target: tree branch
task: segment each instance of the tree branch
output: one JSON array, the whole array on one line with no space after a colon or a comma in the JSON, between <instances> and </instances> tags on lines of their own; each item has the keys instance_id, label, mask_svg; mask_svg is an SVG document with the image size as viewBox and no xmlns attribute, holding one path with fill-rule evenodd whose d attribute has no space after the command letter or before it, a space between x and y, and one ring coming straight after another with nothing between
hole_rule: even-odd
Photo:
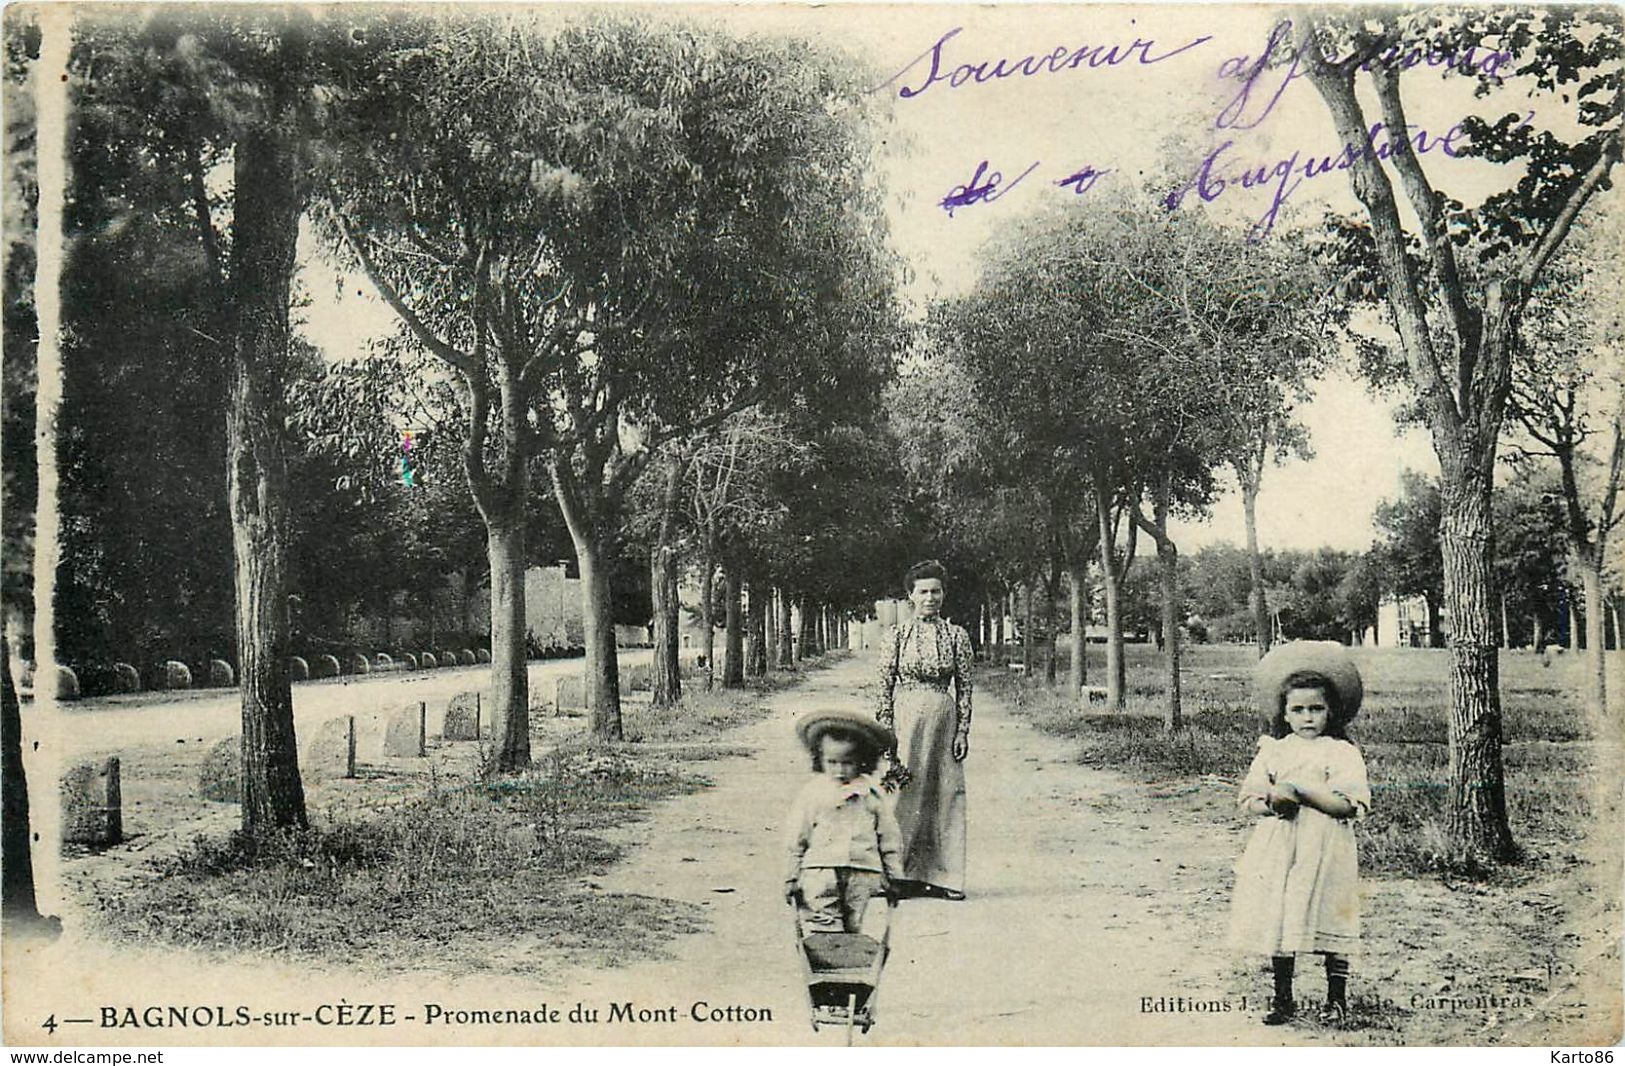
<instances>
[{"instance_id":1,"label":"tree branch","mask_svg":"<svg viewBox=\"0 0 1625 1066\"><path fill-rule=\"evenodd\" d=\"M434 334L382 275L347 217L340 211L335 210L334 214L341 233L362 267L363 271L388 304L408 327L416 339L434 354L468 378L483 374L483 366L468 355L458 350ZM481 335L484 331L477 325L477 330Z\"/></svg>"},{"instance_id":2,"label":"tree branch","mask_svg":"<svg viewBox=\"0 0 1625 1066\"><path fill-rule=\"evenodd\" d=\"M218 235L213 227L202 167L200 148L194 141L187 145L188 176L193 210L214 286L222 286L225 282L222 257Z\"/></svg>"},{"instance_id":3,"label":"tree branch","mask_svg":"<svg viewBox=\"0 0 1625 1066\"><path fill-rule=\"evenodd\" d=\"M1327 106L1346 154L1352 157L1351 186L1369 214L1378 260L1388 280L1388 297L1409 366L1423 404L1438 431L1443 430L1448 437L1459 437L1466 414L1458 405L1433 346L1424 304L1420 298L1421 286L1406 251L1404 233L1391 184L1369 144L1369 129L1354 90L1353 71L1333 66L1322 57L1315 38L1316 30L1312 23L1299 41L1299 54L1305 57L1308 75Z\"/></svg>"},{"instance_id":4,"label":"tree branch","mask_svg":"<svg viewBox=\"0 0 1625 1066\"><path fill-rule=\"evenodd\" d=\"M1530 296L1533 283L1566 237L1575 219L1591 196L1606 178L1614 163L1620 158L1625 135L1625 126L1620 126L1603 146L1598 158L1569 196L1517 275L1518 291L1516 295L1517 305L1520 309Z\"/></svg>"},{"instance_id":5,"label":"tree branch","mask_svg":"<svg viewBox=\"0 0 1625 1066\"><path fill-rule=\"evenodd\" d=\"M1453 246L1448 237L1446 220L1439 207L1438 198L1425 175L1408 134L1409 130L1399 90L1400 65L1382 63L1372 72L1391 147L1391 158L1409 199L1421 222L1423 235L1438 274L1440 287L1458 339L1458 404L1462 403L1477 360L1481 338L1481 322L1466 300Z\"/></svg>"}]
</instances>

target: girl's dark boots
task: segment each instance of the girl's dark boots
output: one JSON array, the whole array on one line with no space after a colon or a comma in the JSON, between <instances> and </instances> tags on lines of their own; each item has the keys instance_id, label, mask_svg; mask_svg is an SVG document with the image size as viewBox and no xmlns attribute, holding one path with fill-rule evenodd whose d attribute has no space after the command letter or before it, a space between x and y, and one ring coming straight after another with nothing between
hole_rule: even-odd
<instances>
[{"instance_id":1,"label":"girl's dark boots","mask_svg":"<svg viewBox=\"0 0 1625 1066\"><path fill-rule=\"evenodd\" d=\"M1346 999L1346 989L1349 972L1349 961L1345 956L1327 954L1325 964L1327 983L1327 1005L1324 1019L1327 1023L1340 1025L1346 1022L1348 1015L1348 1009Z\"/></svg>"},{"instance_id":2,"label":"girl's dark boots","mask_svg":"<svg viewBox=\"0 0 1625 1066\"><path fill-rule=\"evenodd\" d=\"M1292 992L1295 956L1272 956L1273 985L1274 991L1270 1010L1263 1020L1264 1025L1280 1025L1290 1020L1296 1013Z\"/></svg>"}]
</instances>

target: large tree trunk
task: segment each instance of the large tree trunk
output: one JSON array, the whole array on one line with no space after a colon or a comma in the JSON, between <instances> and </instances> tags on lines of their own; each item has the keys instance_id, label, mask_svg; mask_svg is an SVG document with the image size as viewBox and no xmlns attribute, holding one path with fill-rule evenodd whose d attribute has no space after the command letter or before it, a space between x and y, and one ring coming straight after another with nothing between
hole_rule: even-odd
<instances>
[{"instance_id":1,"label":"large tree trunk","mask_svg":"<svg viewBox=\"0 0 1625 1066\"><path fill-rule=\"evenodd\" d=\"M1087 568L1078 562L1070 562L1067 569L1069 589L1069 615L1070 627L1069 644L1070 662L1068 679L1069 699L1078 699L1087 679L1087 636L1086 632L1087 616Z\"/></svg>"},{"instance_id":2,"label":"large tree trunk","mask_svg":"<svg viewBox=\"0 0 1625 1066\"><path fill-rule=\"evenodd\" d=\"M703 555L701 574L701 597L702 653L705 664L704 690L710 691L716 686L716 667L715 574L716 570L715 553L708 539Z\"/></svg>"},{"instance_id":3,"label":"large tree trunk","mask_svg":"<svg viewBox=\"0 0 1625 1066\"><path fill-rule=\"evenodd\" d=\"M1052 558L1050 571L1045 587L1046 601L1044 606L1046 626L1048 631L1046 646L1045 680L1047 685L1053 687L1057 679L1058 659L1058 627L1056 623L1056 601L1058 594L1061 566L1058 558Z\"/></svg>"},{"instance_id":4,"label":"large tree trunk","mask_svg":"<svg viewBox=\"0 0 1625 1066\"><path fill-rule=\"evenodd\" d=\"M1174 543L1165 536L1159 539L1157 551L1160 565L1161 603L1161 623L1165 664L1165 723L1171 731L1182 725L1182 694L1180 677L1182 598L1178 577L1178 553Z\"/></svg>"},{"instance_id":5,"label":"large tree trunk","mask_svg":"<svg viewBox=\"0 0 1625 1066\"><path fill-rule=\"evenodd\" d=\"M586 653L584 662L585 700L589 713L592 736L598 740L620 740L624 737L619 690L618 662L607 547L592 536L576 537L572 531L580 571L584 640Z\"/></svg>"},{"instance_id":6,"label":"large tree trunk","mask_svg":"<svg viewBox=\"0 0 1625 1066\"><path fill-rule=\"evenodd\" d=\"M1580 570L1585 604L1584 623L1585 627L1589 697L1595 710L1600 714L1608 712L1606 676L1605 606L1603 600L1601 568L1600 560L1588 552L1577 553L1576 562Z\"/></svg>"},{"instance_id":7,"label":"large tree trunk","mask_svg":"<svg viewBox=\"0 0 1625 1066\"><path fill-rule=\"evenodd\" d=\"M526 569L525 526L522 520L506 525L488 526L487 543L491 582L492 698L490 704L492 749L490 756L492 771L508 773L528 768L531 760L529 733L528 679L525 602Z\"/></svg>"},{"instance_id":8,"label":"large tree trunk","mask_svg":"<svg viewBox=\"0 0 1625 1066\"><path fill-rule=\"evenodd\" d=\"M748 626L745 662L746 676L759 677L765 675L767 658L766 645L766 620L768 611L767 596L759 583L752 582L748 592Z\"/></svg>"},{"instance_id":9,"label":"large tree trunk","mask_svg":"<svg viewBox=\"0 0 1625 1066\"><path fill-rule=\"evenodd\" d=\"M990 629L990 660L996 664L1003 665L1007 660L1005 641L1005 599L1003 595L996 597L989 595L987 599L987 607Z\"/></svg>"},{"instance_id":10,"label":"large tree trunk","mask_svg":"<svg viewBox=\"0 0 1625 1066\"><path fill-rule=\"evenodd\" d=\"M813 610L810 598L803 596L800 601L799 609L798 659L810 658L817 654Z\"/></svg>"},{"instance_id":11,"label":"large tree trunk","mask_svg":"<svg viewBox=\"0 0 1625 1066\"><path fill-rule=\"evenodd\" d=\"M651 554L651 589L653 661L651 678L652 706L665 707L676 705L681 696L677 551L674 544L656 545Z\"/></svg>"},{"instance_id":12,"label":"large tree trunk","mask_svg":"<svg viewBox=\"0 0 1625 1066\"><path fill-rule=\"evenodd\" d=\"M777 645L776 652L778 667L783 670L791 670L795 667L793 647L792 618L792 609L789 594L781 590L777 601L778 621L776 628Z\"/></svg>"},{"instance_id":13,"label":"large tree trunk","mask_svg":"<svg viewBox=\"0 0 1625 1066\"><path fill-rule=\"evenodd\" d=\"M9 667L10 655L9 643L0 638L0 676L3 680L0 696L0 781L3 792L3 820L0 824L0 911L9 927L15 922L28 923L38 919L31 850L29 799L22 753L20 706Z\"/></svg>"},{"instance_id":14,"label":"large tree trunk","mask_svg":"<svg viewBox=\"0 0 1625 1066\"><path fill-rule=\"evenodd\" d=\"M651 553L651 589L653 661L651 680L651 702L654 707L671 707L681 699L680 629L678 579L678 560L675 523L678 498L682 484L683 464L681 456L675 453L667 457L667 478L661 502L661 517L657 539Z\"/></svg>"},{"instance_id":15,"label":"large tree trunk","mask_svg":"<svg viewBox=\"0 0 1625 1066\"><path fill-rule=\"evenodd\" d=\"M1257 484L1242 478L1242 490L1250 579L1250 593L1249 598L1255 631L1255 642L1260 658L1269 651L1272 636L1268 609L1266 601L1261 554L1258 543L1256 512Z\"/></svg>"},{"instance_id":16,"label":"large tree trunk","mask_svg":"<svg viewBox=\"0 0 1625 1066\"><path fill-rule=\"evenodd\" d=\"M764 653L763 674L770 672L775 668L777 657L777 626L778 614L777 605L779 601L777 590L769 588L764 605L764 628L763 643Z\"/></svg>"},{"instance_id":17,"label":"large tree trunk","mask_svg":"<svg viewBox=\"0 0 1625 1066\"><path fill-rule=\"evenodd\" d=\"M744 672L742 605L742 583L734 567L728 565L724 570L725 594L725 646L722 684L724 688L734 688L743 684Z\"/></svg>"},{"instance_id":18,"label":"large tree trunk","mask_svg":"<svg viewBox=\"0 0 1625 1066\"><path fill-rule=\"evenodd\" d=\"M1449 750L1450 830L1452 840L1498 860L1511 857L1513 850L1505 800L1497 651L1493 631L1493 582L1492 463L1477 456L1466 456L1467 462L1443 464L1441 534L1446 596L1452 621L1449 691L1450 716Z\"/></svg>"},{"instance_id":19,"label":"large tree trunk","mask_svg":"<svg viewBox=\"0 0 1625 1066\"><path fill-rule=\"evenodd\" d=\"M1167 532L1171 504L1171 474L1164 473L1155 489L1153 522L1144 527L1155 541L1159 565L1160 615L1165 671L1165 725L1171 732L1182 725L1182 697L1180 671L1181 649L1181 626L1183 615L1182 592L1179 584L1177 547Z\"/></svg>"},{"instance_id":20,"label":"large tree trunk","mask_svg":"<svg viewBox=\"0 0 1625 1066\"><path fill-rule=\"evenodd\" d=\"M271 132L254 129L237 143L234 170L233 263L230 280L230 305L235 313L230 405L227 415L228 491L233 530L234 571L241 720L241 823L245 832L307 825L288 673L289 647L286 576L288 541L283 393L289 346L289 299L302 198L302 175L292 149Z\"/></svg>"},{"instance_id":21,"label":"large tree trunk","mask_svg":"<svg viewBox=\"0 0 1625 1066\"><path fill-rule=\"evenodd\" d=\"M1110 489L1103 476L1097 474L1093 479L1100 539L1100 554L1107 629L1106 658L1106 710L1122 711L1126 677L1121 610L1121 577L1118 570L1115 537L1110 515Z\"/></svg>"},{"instance_id":22,"label":"large tree trunk","mask_svg":"<svg viewBox=\"0 0 1625 1066\"><path fill-rule=\"evenodd\" d=\"M1030 576L1023 583L1022 590L1024 621L1022 648L1023 676L1028 678L1032 676L1035 658L1035 610L1032 580Z\"/></svg>"}]
</instances>

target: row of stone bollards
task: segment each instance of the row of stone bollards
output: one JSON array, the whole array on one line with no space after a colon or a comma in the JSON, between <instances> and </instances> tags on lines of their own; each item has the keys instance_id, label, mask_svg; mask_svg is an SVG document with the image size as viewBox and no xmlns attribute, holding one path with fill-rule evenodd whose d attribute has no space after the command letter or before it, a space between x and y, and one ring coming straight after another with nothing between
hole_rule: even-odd
<instances>
[{"instance_id":1,"label":"row of stone bollards","mask_svg":"<svg viewBox=\"0 0 1625 1066\"><path fill-rule=\"evenodd\" d=\"M289 660L290 679L294 682L395 671L406 671L487 664L492 660L488 649L472 649L407 652L396 655L380 652L370 657L359 653L342 659L330 653L312 657L292 656ZM175 659L157 663L148 670L144 684L142 672L129 663L120 662L91 668L93 673L106 671L101 680L91 676L90 690L123 694L141 692L233 687L238 681L232 664L220 659L212 659L195 671L186 663ZM68 665L55 666L56 699L64 700L80 699L85 690L80 673ZM18 691L22 699L32 699L36 681L34 663L22 662L18 670Z\"/></svg>"}]
</instances>

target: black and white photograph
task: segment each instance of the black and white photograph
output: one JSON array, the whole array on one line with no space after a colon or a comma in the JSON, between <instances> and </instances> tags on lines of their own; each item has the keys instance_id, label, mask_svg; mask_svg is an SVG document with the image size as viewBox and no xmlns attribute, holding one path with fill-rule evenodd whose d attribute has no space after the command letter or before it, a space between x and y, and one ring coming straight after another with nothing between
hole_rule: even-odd
<instances>
[{"instance_id":1,"label":"black and white photograph","mask_svg":"<svg viewBox=\"0 0 1625 1066\"><path fill-rule=\"evenodd\" d=\"M1534 1047L1601 1064L1621 1040L1625 639L1625 12L1618 6L1115 4L60 4L5 7L0 549L3 698L0 1015L11 1048L156 1049L729 1046Z\"/></svg>"}]
</instances>

